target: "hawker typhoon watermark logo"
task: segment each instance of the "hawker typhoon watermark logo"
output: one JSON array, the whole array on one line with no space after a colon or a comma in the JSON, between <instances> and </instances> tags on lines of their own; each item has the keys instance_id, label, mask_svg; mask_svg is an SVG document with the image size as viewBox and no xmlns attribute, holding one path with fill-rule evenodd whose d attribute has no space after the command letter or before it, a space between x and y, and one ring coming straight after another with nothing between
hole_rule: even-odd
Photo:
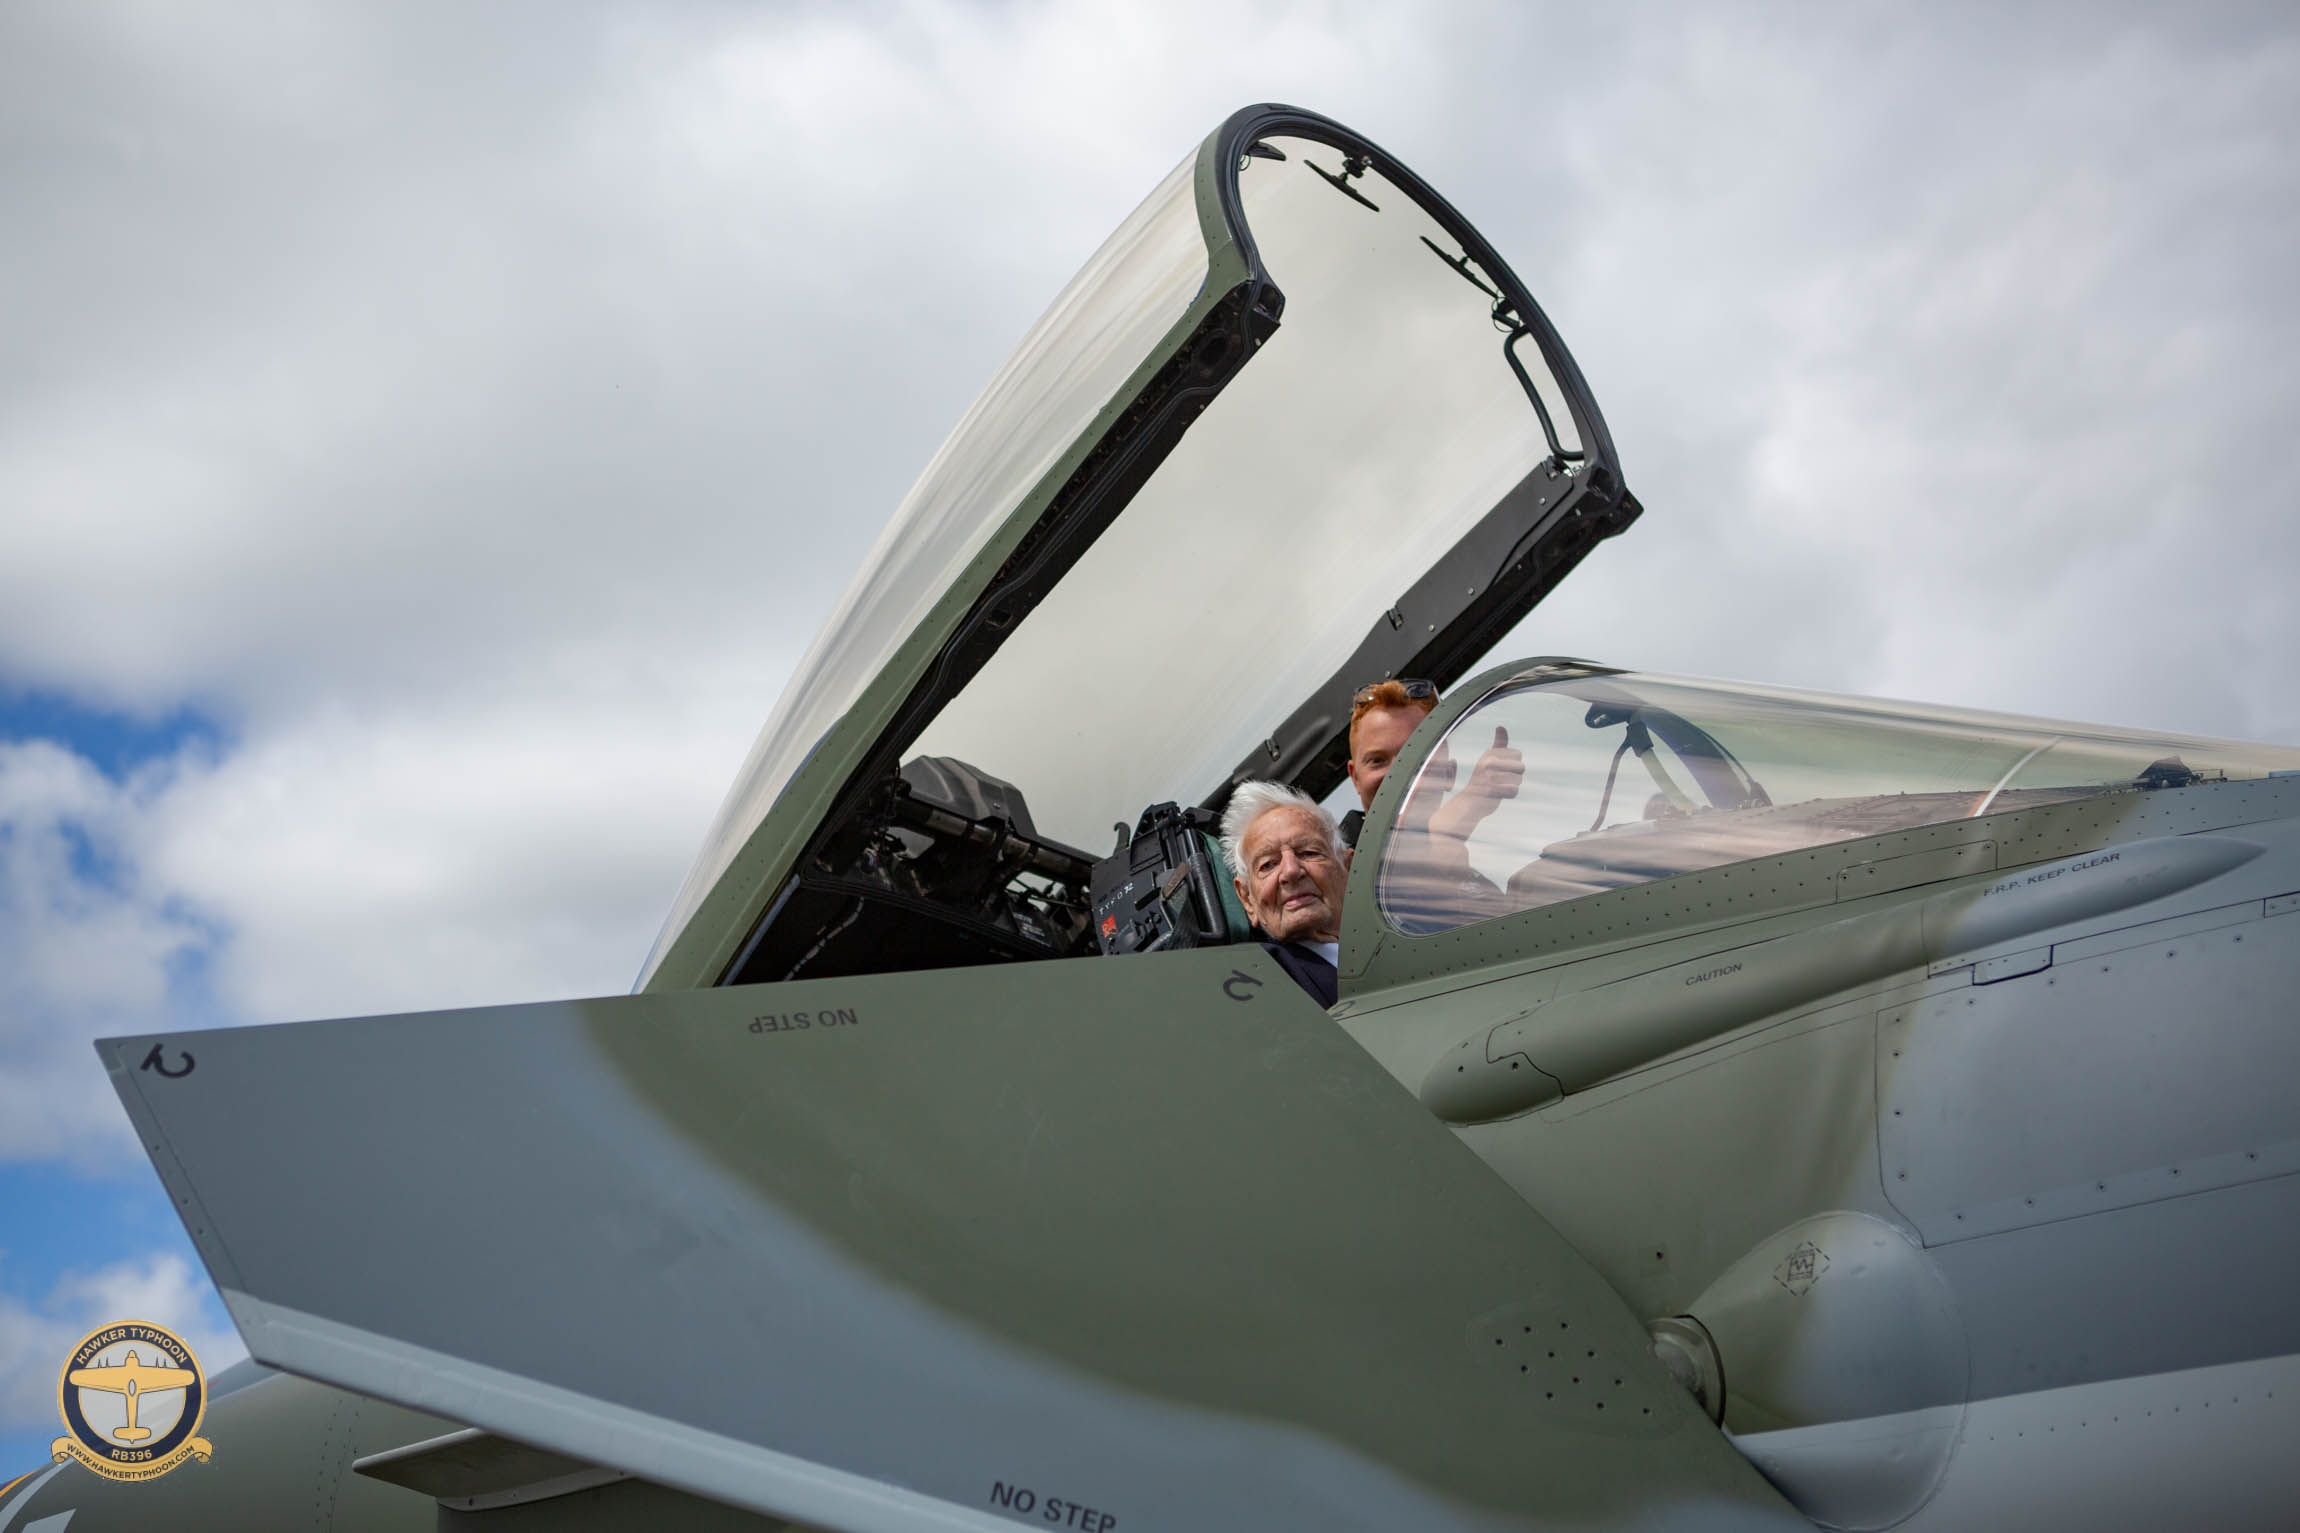
<instances>
[{"instance_id":1,"label":"hawker typhoon watermark logo","mask_svg":"<svg viewBox=\"0 0 2300 1533\"><path fill-rule=\"evenodd\" d=\"M111 1480L134 1481L158 1478L190 1458L208 1461L212 1445L196 1434L204 1414L207 1382L190 1348L170 1330L143 1322L122 1322L102 1327L82 1340L65 1365L59 1385L59 1410L68 1434L53 1441L51 1453L58 1462L71 1458Z\"/></svg>"}]
</instances>

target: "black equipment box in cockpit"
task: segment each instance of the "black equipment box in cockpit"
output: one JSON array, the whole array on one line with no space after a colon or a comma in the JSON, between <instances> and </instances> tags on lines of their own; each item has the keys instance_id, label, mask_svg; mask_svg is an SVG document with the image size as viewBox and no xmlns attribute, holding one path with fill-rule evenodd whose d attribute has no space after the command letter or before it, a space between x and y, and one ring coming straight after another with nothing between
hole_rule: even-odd
<instances>
[{"instance_id":1,"label":"black equipment box in cockpit","mask_svg":"<svg viewBox=\"0 0 2300 1533\"><path fill-rule=\"evenodd\" d=\"M1250 927L1227 874L1217 841L1219 821L1210 811L1163 802L1145 811L1130 842L1093 867L1089 886L1096 940L1102 953L1119 954L1223 944L1247 937Z\"/></svg>"}]
</instances>

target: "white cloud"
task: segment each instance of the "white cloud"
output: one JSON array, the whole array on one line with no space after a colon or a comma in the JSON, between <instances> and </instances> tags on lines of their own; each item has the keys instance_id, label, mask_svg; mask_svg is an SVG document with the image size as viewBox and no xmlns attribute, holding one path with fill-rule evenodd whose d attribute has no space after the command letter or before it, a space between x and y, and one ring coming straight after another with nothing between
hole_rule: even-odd
<instances>
[{"instance_id":1,"label":"white cloud","mask_svg":"<svg viewBox=\"0 0 2300 1533\"><path fill-rule=\"evenodd\" d=\"M750 732L746 724L684 692L651 697L624 677L559 676L530 696L471 691L412 707L323 710L250 740L214 769L153 804L145 832L154 876L200 907L226 913L231 933L211 975L219 999L236 1018L256 1022L625 991Z\"/></svg>"},{"instance_id":2,"label":"white cloud","mask_svg":"<svg viewBox=\"0 0 2300 1533\"><path fill-rule=\"evenodd\" d=\"M20 518L0 579L0 652L18 677L147 708L192 694L227 709L308 709L347 692L417 696L511 652L589 636L686 656L762 642L795 650L971 393L1078 262L1235 98L1191 79L1198 34L1150 14L915 5L863 26L844 12L593 9L538 29L455 25L421 9L301 21L245 12L188 45L160 18L93 9L49 15L0 82L0 127L39 140L48 156L0 177L27 234L0 258L0 309L21 341L0 379L0 497ZM1300 63L1351 56L1311 15L1277 18L1263 41Z\"/></svg>"},{"instance_id":3,"label":"white cloud","mask_svg":"<svg viewBox=\"0 0 2300 1533\"><path fill-rule=\"evenodd\" d=\"M0 747L0 1160L66 1155L89 1169L131 1165L136 1146L88 1042L95 1037L208 1025L510 1002L626 990L750 732L750 719L717 705L747 684L739 673L669 675L654 661L576 646L530 660L526 689L493 680L413 706L332 707L272 724L222 750L195 744L118 782L49 741Z\"/></svg>"},{"instance_id":4,"label":"white cloud","mask_svg":"<svg viewBox=\"0 0 2300 1533\"><path fill-rule=\"evenodd\" d=\"M106 778L85 760L46 742L0 746L0 1159L64 1155L85 1167L117 1168L136 1154L133 1139L89 1044L97 1036L154 1029L173 1010L177 992L170 978L182 961L204 952L213 938L196 917L147 880L136 855L148 812L186 773L200 770L195 758L152 766L124 785Z\"/></svg>"},{"instance_id":5,"label":"white cloud","mask_svg":"<svg viewBox=\"0 0 2300 1533\"><path fill-rule=\"evenodd\" d=\"M1977 11L1713 12L1686 28L1625 27L1623 88L1594 93L1561 129L1572 185L1540 208L1507 207L1486 226L1553 304L1601 399L1648 520L1586 566L1511 648L2260 739L2300 735L2300 690L2275 672L2294 635L2281 594L2300 548L2286 511L2300 474L2285 421L2300 398L2287 364L2300 314L2283 277L2300 257L2295 168L2276 148L2300 128L2300 32L2232 9L2193 29L2144 10L1989 12L1984 49Z\"/></svg>"},{"instance_id":6,"label":"white cloud","mask_svg":"<svg viewBox=\"0 0 2300 1533\"><path fill-rule=\"evenodd\" d=\"M39 1299L31 1303L0 1293L0 1433L57 1424L57 1388L61 1370L73 1347L99 1326L123 1320L139 1320L174 1331L189 1346L210 1378L247 1355L235 1330L216 1322L213 1289L180 1255L157 1252L87 1272L67 1272Z\"/></svg>"}]
</instances>

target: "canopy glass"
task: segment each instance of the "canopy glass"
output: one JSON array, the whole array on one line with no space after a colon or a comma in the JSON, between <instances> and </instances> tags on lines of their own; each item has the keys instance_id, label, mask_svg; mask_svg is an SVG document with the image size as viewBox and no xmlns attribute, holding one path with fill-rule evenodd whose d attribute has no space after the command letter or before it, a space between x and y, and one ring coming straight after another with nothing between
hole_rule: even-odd
<instances>
[{"instance_id":1,"label":"canopy glass","mask_svg":"<svg viewBox=\"0 0 2300 1533\"><path fill-rule=\"evenodd\" d=\"M1406 933L1431 933L1577 897L1744 860L2046 803L2300 772L2300 750L1750 685L1565 666L1532 669L1461 714L1420 768L1385 847L1376 896L1387 922Z\"/></svg>"},{"instance_id":2,"label":"canopy glass","mask_svg":"<svg viewBox=\"0 0 2300 1533\"><path fill-rule=\"evenodd\" d=\"M1343 157L1307 139L1273 138L1282 159L1247 157L1238 177L1244 211L1270 275L1286 295L1284 322L1077 565L917 739L915 754L958 758L1021 787L1040 833L1096 853L1149 802L1202 799L1330 671L1399 592L1550 455L1541 420L1510 367L1490 313L1492 299L1433 253L1433 244L1459 254L1436 222L1372 168L1347 182L1364 202L1329 183ZM1536 372L1568 451L1580 440L1550 374Z\"/></svg>"},{"instance_id":3,"label":"canopy glass","mask_svg":"<svg viewBox=\"0 0 2300 1533\"><path fill-rule=\"evenodd\" d=\"M1193 188L1194 153L1172 171L1068 284L963 417L899 507L792 676L723 803L642 973L643 980L823 735L849 708L967 563L1185 313L1205 281L1208 260Z\"/></svg>"}]
</instances>

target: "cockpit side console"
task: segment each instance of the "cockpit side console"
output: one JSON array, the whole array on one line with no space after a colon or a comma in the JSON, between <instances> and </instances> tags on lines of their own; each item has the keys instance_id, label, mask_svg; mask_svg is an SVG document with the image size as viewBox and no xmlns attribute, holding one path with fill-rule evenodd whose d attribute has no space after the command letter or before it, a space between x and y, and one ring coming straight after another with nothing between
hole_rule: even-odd
<instances>
[{"instance_id":1,"label":"cockpit side console","mask_svg":"<svg viewBox=\"0 0 2300 1533\"><path fill-rule=\"evenodd\" d=\"M1170 801L1147 808L1130 838L1121 821L1119 849L1094 867L1090 883L1095 940L1103 954L1122 954L1222 944L1243 939L1251 928L1232 887L1217 843L1219 819L1205 808L1182 808Z\"/></svg>"},{"instance_id":2,"label":"cockpit side console","mask_svg":"<svg viewBox=\"0 0 2300 1533\"><path fill-rule=\"evenodd\" d=\"M730 984L868 973L894 966L929 968L1078 955L1090 951L1086 893L1094 859L1039 832L1019 787L952 757L920 756L880 782L856 816L789 881L727 976Z\"/></svg>"}]
</instances>

